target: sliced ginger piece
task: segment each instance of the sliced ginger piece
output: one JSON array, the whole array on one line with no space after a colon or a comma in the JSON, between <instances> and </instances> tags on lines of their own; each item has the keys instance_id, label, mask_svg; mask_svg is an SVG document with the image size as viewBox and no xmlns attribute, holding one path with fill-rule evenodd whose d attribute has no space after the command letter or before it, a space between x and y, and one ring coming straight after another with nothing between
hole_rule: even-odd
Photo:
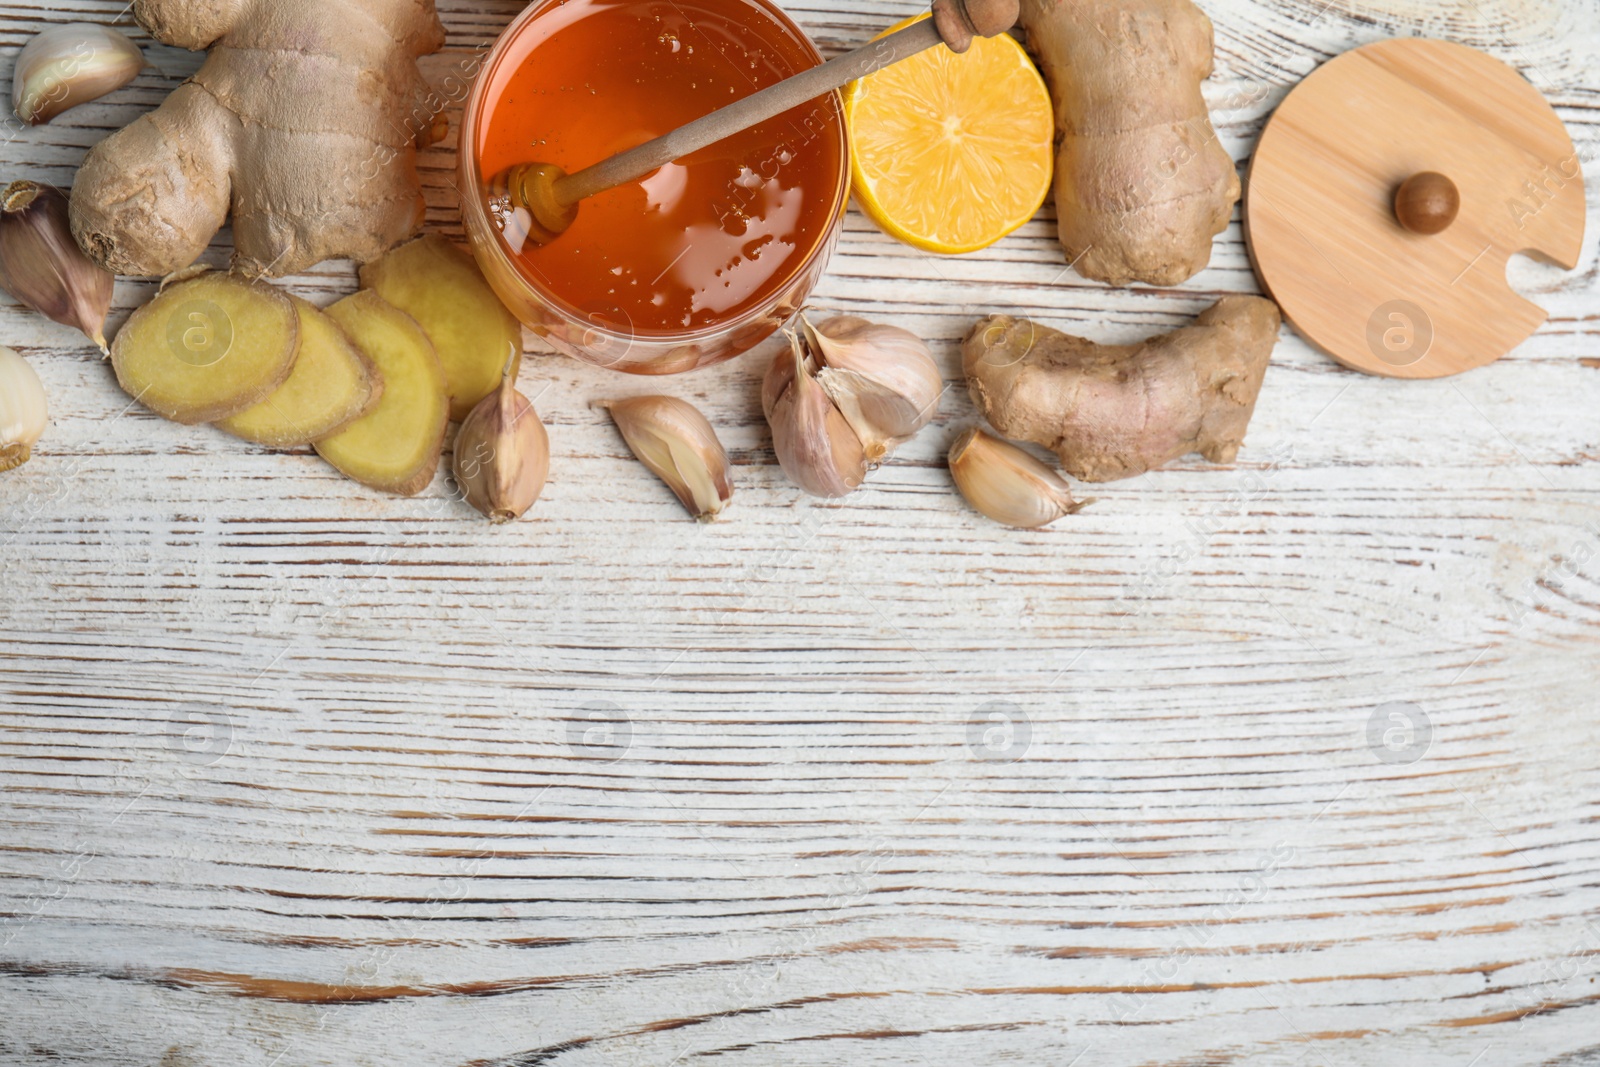
<instances>
[{"instance_id":1,"label":"sliced ginger piece","mask_svg":"<svg viewBox=\"0 0 1600 1067\"><path fill-rule=\"evenodd\" d=\"M451 400L450 419L460 421L501 384L507 350L522 351L521 325L496 296L471 256L440 235L429 234L396 248L361 268L360 283L417 320L433 343L445 373Z\"/></svg>"},{"instance_id":2,"label":"sliced ginger piece","mask_svg":"<svg viewBox=\"0 0 1600 1067\"><path fill-rule=\"evenodd\" d=\"M343 474L367 486L405 496L417 495L431 483L440 460L450 412L444 373L430 340L416 321L372 291L362 291L333 304L326 312L377 367L384 386L375 408L340 431L313 443L318 453Z\"/></svg>"},{"instance_id":3,"label":"sliced ginger piece","mask_svg":"<svg viewBox=\"0 0 1600 1067\"><path fill-rule=\"evenodd\" d=\"M287 380L261 403L217 424L220 428L246 440L273 448L295 448L330 436L371 411L381 398L384 382L375 364L351 342L337 322L307 301L291 295L298 315L301 342L295 364Z\"/></svg>"},{"instance_id":4,"label":"sliced ginger piece","mask_svg":"<svg viewBox=\"0 0 1600 1067\"><path fill-rule=\"evenodd\" d=\"M289 297L269 284L220 273L204 273L165 286L154 299L134 313L116 337L110 354L121 388L155 412L172 421L193 424L229 418L261 402L283 384L293 369L299 345L299 318Z\"/></svg>"}]
</instances>

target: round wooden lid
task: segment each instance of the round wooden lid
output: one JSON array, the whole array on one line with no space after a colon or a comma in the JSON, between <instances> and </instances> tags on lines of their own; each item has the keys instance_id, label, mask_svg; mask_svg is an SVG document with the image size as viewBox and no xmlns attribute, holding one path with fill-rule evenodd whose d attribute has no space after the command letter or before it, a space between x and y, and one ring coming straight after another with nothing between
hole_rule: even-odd
<instances>
[{"instance_id":1,"label":"round wooden lid","mask_svg":"<svg viewBox=\"0 0 1600 1067\"><path fill-rule=\"evenodd\" d=\"M1299 333L1347 366L1369 373L1402 378L1440 378L1490 363L1521 343L1546 320L1545 310L1514 293L1504 277L1509 256L1526 251L1571 270L1577 266L1586 222L1582 166L1564 125L1540 93L1513 68L1477 50L1437 40L1397 39L1364 46L1324 64L1289 94L1267 125L1249 171L1244 215L1248 242L1259 278ZM1395 217L1395 193L1406 180L1425 171L1447 176L1459 192L1459 214L1443 232L1424 234L1405 229Z\"/></svg>"}]
</instances>

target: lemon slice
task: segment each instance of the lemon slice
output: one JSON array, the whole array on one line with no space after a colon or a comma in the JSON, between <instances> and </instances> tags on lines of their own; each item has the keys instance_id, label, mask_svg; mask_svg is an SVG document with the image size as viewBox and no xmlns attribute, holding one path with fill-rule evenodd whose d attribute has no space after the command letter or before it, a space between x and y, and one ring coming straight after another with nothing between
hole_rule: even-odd
<instances>
[{"instance_id":1,"label":"lemon slice","mask_svg":"<svg viewBox=\"0 0 1600 1067\"><path fill-rule=\"evenodd\" d=\"M1051 100L1042 77L1021 44L1006 34L976 39L968 52L960 56L939 45L850 84L844 98L850 132L853 190L860 208L887 233L917 248L946 255L970 252L989 246L1026 223L1044 202L1052 181L1054 128ZM915 17L890 28L888 34L915 22Z\"/></svg>"}]
</instances>

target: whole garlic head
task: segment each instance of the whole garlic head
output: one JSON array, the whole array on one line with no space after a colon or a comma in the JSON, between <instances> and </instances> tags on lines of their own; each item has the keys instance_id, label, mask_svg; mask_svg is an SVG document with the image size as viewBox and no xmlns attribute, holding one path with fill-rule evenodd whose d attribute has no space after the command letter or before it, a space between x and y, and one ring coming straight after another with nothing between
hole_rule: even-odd
<instances>
[{"instance_id":1,"label":"whole garlic head","mask_svg":"<svg viewBox=\"0 0 1600 1067\"><path fill-rule=\"evenodd\" d=\"M850 493L896 448L928 424L935 415L945 385L927 345L910 332L851 316L837 316L814 326L802 316L801 333L788 332L791 350L777 355L763 383L763 407L770 422L780 465L800 487L815 495L836 497Z\"/></svg>"}]
</instances>

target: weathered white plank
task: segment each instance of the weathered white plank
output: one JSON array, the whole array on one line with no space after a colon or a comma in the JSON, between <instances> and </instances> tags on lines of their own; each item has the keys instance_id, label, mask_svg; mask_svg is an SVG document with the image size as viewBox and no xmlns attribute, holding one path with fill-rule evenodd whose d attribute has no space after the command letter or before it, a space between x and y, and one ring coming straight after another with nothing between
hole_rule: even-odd
<instances>
[{"instance_id":1,"label":"weathered white plank","mask_svg":"<svg viewBox=\"0 0 1600 1067\"><path fill-rule=\"evenodd\" d=\"M1286 331L1237 469L1193 462L1095 491L1102 502L1053 532L1005 532L970 514L953 494L940 457L974 410L954 387L935 426L847 501L804 500L778 473L756 399L762 356L665 383L621 379L550 357L527 371L557 456L536 520L491 534L437 484L417 501L380 499L340 479L309 453L280 455L128 408L104 364L60 327L0 306L0 340L26 352L46 381L56 418L37 460L0 485L0 1061L192 1064L807 1064L1584 1063L1599 1059L1596 648L1600 627L1600 274L1592 235L1578 272L1514 262L1511 279L1552 311L1550 324L1506 361L1451 382L1395 383L1345 373ZM1243 162L1273 104L1318 62L1364 41L1413 32L1449 36L1513 61L1557 104L1599 186L1595 5L1546 1L1212 0L1219 69L1207 91L1226 143ZM1219 240L1212 268L1180 290L1110 290L1065 272L1049 212L988 252L947 261L905 250L853 213L817 304L881 317L930 336L953 384L959 337L978 314L1007 309L1112 341L1179 324L1219 293L1255 289L1237 225ZM592 400L663 389L696 401L721 429L738 465L739 498L727 522L700 528L628 455ZM137 83L42 130L5 130L4 175L67 183L87 146L161 99L196 59L164 48ZM918 8L914 0L797 0L786 5L831 52ZM511 0L440 0L452 35L435 77L471 58L522 5ZM10 57L41 23L122 16L109 0L0 3L0 54ZM449 143L424 159L432 228L459 233ZM349 264L329 264L291 284L322 303L354 286ZM150 289L118 285L119 322Z\"/></svg>"}]
</instances>

